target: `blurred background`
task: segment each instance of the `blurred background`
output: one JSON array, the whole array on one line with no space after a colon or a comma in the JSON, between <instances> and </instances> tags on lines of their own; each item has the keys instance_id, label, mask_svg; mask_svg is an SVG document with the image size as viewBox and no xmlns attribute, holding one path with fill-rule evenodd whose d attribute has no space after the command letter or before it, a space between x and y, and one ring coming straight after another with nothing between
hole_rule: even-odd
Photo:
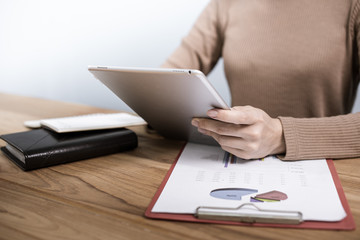
<instances>
[{"instance_id":1,"label":"blurred background","mask_svg":"<svg viewBox=\"0 0 360 240\"><path fill-rule=\"evenodd\" d=\"M91 105L111 109L131 111L127 106L88 72L87 65L127 66L134 67L159 67L180 43L182 38L187 34L197 17L210 0L104 0L100 1L86 0L0 0L0 92L10 93ZM229 104L231 100L223 71L223 63L221 59L215 68L208 77L213 85ZM360 111L359 97L353 111Z\"/></svg>"},{"instance_id":2,"label":"blurred background","mask_svg":"<svg viewBox=\"0 0 360 240\"><path fill-rule=\"evenodd\" d=\"M0 92L11 93L23 95L92 105L109 109L130 110L126 105L89 73L87 69L88 65L99 65L141 67L159 67L180 43L181 39L187 34L197 17L207 4L209 0L126 0L104 0L100 1L86 0L0 0ZM223 65L221 60L209 77L214 86L229 104L229 90L223 72Z\"/></svg>"}]
</instances>

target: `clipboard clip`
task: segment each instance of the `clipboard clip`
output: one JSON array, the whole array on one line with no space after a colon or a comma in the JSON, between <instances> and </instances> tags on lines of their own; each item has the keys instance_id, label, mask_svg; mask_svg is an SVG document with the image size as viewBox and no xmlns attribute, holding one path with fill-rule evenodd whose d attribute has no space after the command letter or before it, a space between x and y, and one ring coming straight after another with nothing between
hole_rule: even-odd
<instances>
[{"instance_id":1,"label":"clipboard clip","mask_svg":"<svg viewBox=\"0 0 360 240\"><path fill-rule=\"evenodd\" d=\"M247 223L265 223L288 224L300 224L303 220L301 212L297 211L266 210L258 207L252 203L245 203L235 208L207 207L201 206L196 209L195 216L199 219L216 220L229 221L233 221Z\"/></svg>"}]
</instances>

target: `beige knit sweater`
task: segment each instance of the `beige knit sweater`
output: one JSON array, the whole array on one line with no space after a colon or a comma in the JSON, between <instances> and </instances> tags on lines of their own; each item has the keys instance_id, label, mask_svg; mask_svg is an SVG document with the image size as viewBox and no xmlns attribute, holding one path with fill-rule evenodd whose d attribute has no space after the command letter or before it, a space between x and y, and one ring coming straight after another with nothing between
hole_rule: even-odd
<instances>
[{"instance_id":1,"label":"beige knit sweater","mask_svg":"<svg viewBox=\"0 0 360 240\"><path fill-rule=\"evenodd\" d=\"M359 80L359 51L360 35L359 31L360 17L360 1L352 0L240 0L212 0L202 13L189 33L183 40L181 44L163 65L163 67L198 69L208 74L220 58L224 58L224 71L230 87L233 105L250 105L264 110L272 117L277 117L282 121L286 146L286 154L282 157L286 160L328 158L360 157L360 113L350 114L354 101Z\"/></svg>"}]
</instances>

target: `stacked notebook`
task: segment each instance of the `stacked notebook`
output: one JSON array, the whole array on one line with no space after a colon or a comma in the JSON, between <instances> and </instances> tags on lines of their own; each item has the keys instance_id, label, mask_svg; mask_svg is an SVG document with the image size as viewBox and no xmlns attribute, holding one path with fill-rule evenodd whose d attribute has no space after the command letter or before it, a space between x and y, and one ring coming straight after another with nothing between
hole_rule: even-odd
<instances>
[{"instance_id":1,"label":"stacked notebook","mask_svg":"<svg viewBox=\"0 0 360 240\"><path fill-rule=\"evenodd\" d=\"M0 136L8 145L0 148L8 158L24 170L29 170L91 158L112 154L136 148L138 143L136 134L132 131L122 127L143 124L145 123L142 119L132 115L106 114L98 114L96 115L87 115L83 116L62 118L41 120L42 124L38 125L39 129L3 135ZM33 123L32 128L36 127Z\"/></svg>"}]
</instances>

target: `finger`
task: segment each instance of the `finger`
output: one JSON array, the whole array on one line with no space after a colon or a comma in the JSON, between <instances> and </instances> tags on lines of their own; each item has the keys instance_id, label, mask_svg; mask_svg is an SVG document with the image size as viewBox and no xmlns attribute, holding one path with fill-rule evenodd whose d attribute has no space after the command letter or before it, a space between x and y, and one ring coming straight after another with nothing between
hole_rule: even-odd
<instances>
[{"instance_id":1,"label":"finger","mask_svg":"<svg viewBox=\"0 0 360 240\"><path fill-rule=\"evenodd\" d=\"M255 142L251 142L247 141L244 139L237 137L218 135L217 133L209 131L208 130L199 128L198 131L215 139L219 144L223 150L227 151L232 154L241 158L248 159L252 159L261 158L265 156L260 150L259 148L260 146Z\"/></svg>"},{"instance_id":2,"label":"finger","mask_svg":"<svg viewBox=\"0 0 360 240\"><path fill-rule=\"evenodd\" d=\"M197 119L192 121L193 125L204 130L207 130L216 133L220 135L230 136L239 137L245 137L247 132L248 131L243 131L243 129L248 126L244 126L228 123L226 123L214 120L208 119Z\"/></svg>"},{"instance_id":3,"label":"finger","mask_svg":"<svg viewBox=\"0 0 360 240\"><path fill-rule=\"evenodd\" d=\"M228 147L236 149L240 149L245 151L252 152L255 150L256 144L249 142L242 138L232 136L228 136L220 135L214 132L206 130L206 129L199 128L198 131L202 133L203 134L213 137L219 144L222 147Z\"/></svg>"},{"instance_id":4,"label":"finger","mask_svg":"<svg viewBox=\"0 0 360 240\"><path fill-rule=\"evenodd\" d=\"M192 125L196 127L200 126L199 125L199 119L197 118L193 118L191 122Z\"/></svg>"},{"instance_id":5,"label":"finger","mask_svg":"<svg viewBox=\"0 0 360 240\"><path fill-rule=\"evenodd\" d=\"M207 115L212 118L218 120L229 123L242 124L247 124L247 125L256 123L260 118L261 120L261 110L259 109L248 106L238 106L236 107L229 109L231 110L219 109L212 109L207 112Z\"/></svg>"}]
</instances>

